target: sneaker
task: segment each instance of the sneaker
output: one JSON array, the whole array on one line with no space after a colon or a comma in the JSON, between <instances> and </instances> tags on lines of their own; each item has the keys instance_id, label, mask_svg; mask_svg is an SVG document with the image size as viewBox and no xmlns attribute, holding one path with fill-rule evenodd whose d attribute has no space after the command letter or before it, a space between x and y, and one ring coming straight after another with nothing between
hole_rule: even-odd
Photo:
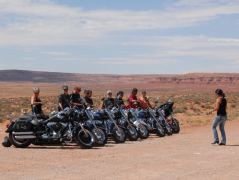
<instances>
[{"instance_id":1,"label":"sneaker","mask_svg":"<svg viewBox=\"0 0 239 180\"><path fill-rule=\"evenodd\" d=\"M223 143L218 144L221 146L225 146L227 144Z\"/></svg>"},{"instance_id":2,"label":"sneaker","mask_svg":"<svg viewBox=\"0 0 239 180\"><path fill-rule=\"evenodd\" d=\"M215 141L210 144L219 144L219 141Z\"/></svg>"}]
</instances>

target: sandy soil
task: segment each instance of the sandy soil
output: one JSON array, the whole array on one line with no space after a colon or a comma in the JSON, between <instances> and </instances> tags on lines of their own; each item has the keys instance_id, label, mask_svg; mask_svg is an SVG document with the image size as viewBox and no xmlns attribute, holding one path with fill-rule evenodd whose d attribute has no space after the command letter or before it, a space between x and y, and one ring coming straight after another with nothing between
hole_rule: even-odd
<instances>
[{"instance_id":1,"label":"sandy soil","mask_svg":"<svg viewBox=\"0 0 239 180\"><path fill-rule=\"evenodd\" d=\"M105 147L88 150L79 149L75 146L65 147L41 147L33 146L27 149L6 148L0 147L0 179L105 179L156 179L210 179L231 179L239 180L239 121L228 121L226 127L228 138L228 145L223 147L209 144L212 140L210 127L183 128L181 133L170 137L160 138L153 136L146 140L138 142L128 142L124 144L115 144L112 142ZM0 125L0 139L4 136L2 124Z\"/></svg>"}]
</instances>

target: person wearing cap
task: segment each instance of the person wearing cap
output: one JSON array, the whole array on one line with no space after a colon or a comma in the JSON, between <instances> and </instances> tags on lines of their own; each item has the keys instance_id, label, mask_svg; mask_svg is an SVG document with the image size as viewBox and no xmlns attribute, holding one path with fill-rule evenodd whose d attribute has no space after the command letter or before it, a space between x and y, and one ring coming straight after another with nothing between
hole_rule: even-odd
<instances>
[{"instance_id":1,"label":"person wearing cap","mask_svg":"<svg viewBox=\"0 0 239 180\"><path fill-rule=\"evenodd\" d=\"M36 115L42 115L43 113L42 106L42 102L39 96L40 92L40 89L36 87L37 88L33 88L33 94L31 98L31 105L32 113Z\"/></svg>"},{"instance_id":2,"label":"person wearing cap","mask_svg":"<svg viewBox=\"0 0 239 180\"><path fill-rule=\"evenodd\" d=\"M129 97L128 98L128 107L131 108L138 108L140 105L137 97L138 89L137 88L133 88L131 93Z\"/></svg>"},{"instance_id":3,"label":"person wearing cap","mask_svg":"<svg viewBox=\"0 0 239 180\"><path fill-rule=\"evenodd\" d=\"M152 108L152 106L149 101L149 99L148 99L146 91L144 91L146 90L142 91L142 95L139 99L140 104L142 109Z\"/></svg>"},{"instance_id":4,"label":"person wearing cap","mask_svg":"<svg viewBox=\"0 0 239 180\"><path fill-rule=\"evenodd\" d=\"M122 91L118 91L115 99L115 107L124 108L125 106L123 98L124 94L124 92Z\"/></svg>"},{"instance_id":5,"label":"person wearing cap","mask_svg":"<svg viewBox=\"0 0 239 180\"><path fill-rule=\"evenodd\" d=\"M108 89L106 97L102 99L103 101L102 109L106 109L104 108L110 109L114 107L114 98L112 96L112 92L113 91L109 90Z\"/></svg>"},{"instance_id":6,"label":"person wearing cap","mask_svg":"<svg viewBox=\"0 0 239 180\"><path fill-rule=\"evenodd\" d=\"M85 90L84 91L84 100L87 107L93 107L93 99L91 98L92 96L92 90L87 89Z\"/></svg>"},{"instance_id":7,"label":"person wearing cap","mask_svg":"<svg viewBox=\"0 0 239 180\"><path fill-rule=\"evenodd\" d=\"M70 96L68 92L68 86L65 85L61 88L63 89L63 93L59 96L58 103L58 111L61 111L68 107L70 107Z\"/></svg>"},{"instance_id":8,"label":"person wearing cap","mask_svg":"<svg viewBox=\"0 0 239 180\"><path fill-rule=\"evenodd\" d=\"M80 87L75 87L73 92L70 96L70 101L71 107L76 107L81 109L86 107L84 105L84 100L82 99L80 95L81 89Z\"/></svg>"},{"instance_id":9,"label":"person wearing cap","mask_svg":"<svg viewBox=\"0 0 239 180\"><path fill-rule=\"evenodd\" d=\"M227 119L227 101L225 97L225 95L222 89L216 89L215 93L217 98L215 106L212 112L215 111L216 111L217 114L213 121L212 126L212 128L214 140L212 143L213 144L226 145L226 137L225 128L224 130L225 123ZM222 139L220 143L219 144L219 139L216 127L219 126L219 127L221 134Z\"/></svg>"}]
</instances>

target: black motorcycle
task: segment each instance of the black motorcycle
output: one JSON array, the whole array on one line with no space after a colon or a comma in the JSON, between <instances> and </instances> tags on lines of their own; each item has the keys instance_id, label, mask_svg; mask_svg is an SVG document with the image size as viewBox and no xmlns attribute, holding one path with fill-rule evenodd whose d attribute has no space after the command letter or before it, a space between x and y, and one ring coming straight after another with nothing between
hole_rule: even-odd
<instances>
[{"instance_id":1,"label":"black motorcycle","mask_svg":"<svg viewBox=\"0 0 239 180\"><path fill-rule=\"evenodd\" d=\"M166 120L171 127L173 131L173 133L179 133L180 131L180 126L179 122L174 116L173 112L173 108L174 102L170 101L166 102L166 103L161 105L158 109L162 112Z\"/></svg>"},{"instance_id":2,"label":"black motorcycle","mask_svg":"<svg viewBox=\"0 0 239 180\"><path fill-rule=\"evenodd\" d=\"M121 108L113 108L111 111L113 116L116 121L118 125L124 129L127 136L130 141L138 141L136 140L140 137L139 136L138 132L134 124L129 121L127 115L126 115L124 110Z\"/></svg>"},{"instance_id":3,"label":"black motorcycle","mask_svg":"<svg viewBox=\"0 0 239 180\"><path fill-rule=\"evenodd\" d=\"M111 111L112 110L106 109L102 110L95 111L93 112L94 120L97 127L104 129L104 130L108 136L112 137L113 140L117 143L124 143L126 140L126 135L123 129L115 122L114 117Z\"/></svg>"},{"instance_id":4,"label":"black motorcycle","mask_svg":"<svg viewBox=\"0 0 239 180\"><path fill-rule=\"evenodd\" d=\"M108 136L106 132L105 132L103 128L101 128L97 127L95 121L94 122L94 117L93 112L92 114L93 109L88 108L84 110L84 114L86 118L85 122L84 123L84 127L89 130L91 131L95 138L95 141L96 145L100 146L104 146L107 142L108 140Z\"/></svg>"},{"instance_id":5,"label":"black motorcycle","mask_svg":"<svg viewBox=\"0 0 239 180\"><path fill-rule=\"evenodd\" d=\"M94 138L92 134L86 129L82 125L82 124L77 121L79 114L75 110L68 108L53 115L47 119L39 119L34 115L26 115L19 118L11 122L6 131L9 135L9 140L15 147L20 148L25 148L32 144L46 144L58 142L66 144L75 141L83 148L92 148L94 144Z\"/></svg>"},{"instance_id":6,"label":"black motorcycle","mask_svg":"<svg viewBox=\"0 0 239 180\"><path fill-rule=\"evenodd\" d=\"M138 119L142 119L147 125L148 130L152 132L156 132L156 133L159 137L163 137L165 136L165 132L158 119L156 118L154 113L152 109L148 108L150 109L144 109L146 110L141 109L137 109L136 114L137 112L137 117Z\"/></svg>"},{"instance_id":7,"label":"black motorcycle","mask_svg":"<svg viewBox=\"0 0 239 180\"><path fill-rule=\"evenodd\" d=\"M145 139L149 137L149 131L147 127L147 125L143 119L139 119L137 116L137 110L135 109L124 109L124 113L125 115L128 119L136 128L138 132L139 136L141 139Z\"/></svg>"}]
</instances>

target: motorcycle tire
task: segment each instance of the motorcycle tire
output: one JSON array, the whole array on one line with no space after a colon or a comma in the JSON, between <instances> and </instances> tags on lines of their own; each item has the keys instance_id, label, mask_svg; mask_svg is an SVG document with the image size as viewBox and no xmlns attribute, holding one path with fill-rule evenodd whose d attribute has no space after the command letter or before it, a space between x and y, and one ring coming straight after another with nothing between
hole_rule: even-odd
<instances>
[{"instance_id":1,"label":"motorcycle tire","mask_svg":"<svg viewBox=\"0 0 239 180\"><path fill-rule=\"evenodd\" d=\"M126 129L128 130L126 130L127 134L127 135L130 141L137 141L139 136L137 131L135 127L131 125L128 125Z\"/></svg>"},{"instance_id":2,"label":"motorcycle tire","mask_svg":"<svg viewBox=\"0 0 239 180\"><path fill-rule=\"evenodd\" d=\"M180 132L180 128L179 121L177 119L173 119L172 125L173 133L178 134Z\"/></svg>"},{"instance_id":3,"label":"motorcycle tire","mask_svg":"<svg viewBox=\"0 0 239 180\"><path fill-rule=\"evenodd\" d=\"M94 136L95 140L95 144L99 146L104 146L107 142L107 136L103 130L99 128L93 128L92 131L91 131Z\"/></svg>"},{"instance_id":4,"label":"motorcycle tire","mask_svg":"<svg viewBox=\"0 0 239 180\"><path fill-rule=\"evenodd\" d=\"M156 124L156 134L160 137L164 137L165 136L165 132L163 127L159 124Z\"/></svg>"},{"instance_id":5,"label":"motorcycle tire","mask_svg":"<svg viewBox=\"0 0 239 180\"><path fill-rule=\"evenodd\" d=\"M11 144L12 144L17 148L24 148L28 147L31 143L31 140L30 139L18 140L16 139L14 134L11 132L9 134L9 140Z\"/></svg>"},{"instance_id":6,"label":"motorcycle tire","mask_svg":"<svg viewBox=\"0 0 239 180\"><path fill-rule=\"evenodd\" d=\"M117 143L124 143L126 140L126 135L123 129L118 127L119 128L114 128L112 136L113 140Z\"/></svg>"},{"instance_id":7,"label":"motorcycle tire","mask_svg":"<svg viewBox=\"0 0 239 180\"><path fill-rule=\"evenodd\" d=\"M78 145L82 147L80 148L87 149L91 149L94 145L95 141L94 143L94 136L91 132L86 129L84 130L79 130L76 134L76 140Z\"/></svg>"},{"instance_id":8,"label":"motorcycle tire","mask_svg":"<svg viewBox=\"0 0 239 180\"><path fill-rule=\"evenodd\" d=\"M137 130L138 128L138 133L140 138L143 139L145 139L149 137L149 132L148 128L144 125L143 124L139 124Z\"/></svg>"}]
</instances>

